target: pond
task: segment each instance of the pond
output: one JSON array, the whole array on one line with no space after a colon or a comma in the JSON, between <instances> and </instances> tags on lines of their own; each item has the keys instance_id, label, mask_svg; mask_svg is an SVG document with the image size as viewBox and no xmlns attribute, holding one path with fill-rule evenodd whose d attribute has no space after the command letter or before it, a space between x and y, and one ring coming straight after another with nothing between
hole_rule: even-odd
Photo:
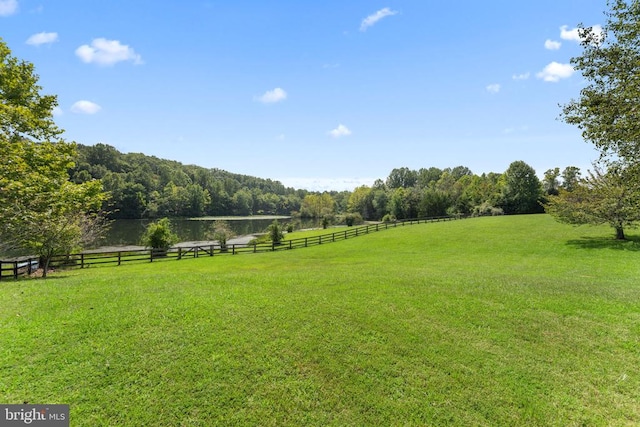
<instances>
[{"instance_id":1,"label":"pond","mask_svg":"<svg viewBox=\"0 0 640 427\"><path fill-rule=\"evenodd\" d=\"M96 246L138 245L147 225L153 221L150 220L121 219L113 221L109 230L104 238ZM180 241L197 241L206 240L206 234L212 227L215 220L220 218L209 217L207 218L185 219L172 219L171 223L174 231L178 236ZM237 236L266 232L269 225L274 221L275 217L267 217L256 216L252 217L223 217ZM277 217L279 223L285 227L291 222L296 222L297 228L308 228L317 226L317 220L305 219L301 220L288 217Z\"/></svg>"}]
</instances>

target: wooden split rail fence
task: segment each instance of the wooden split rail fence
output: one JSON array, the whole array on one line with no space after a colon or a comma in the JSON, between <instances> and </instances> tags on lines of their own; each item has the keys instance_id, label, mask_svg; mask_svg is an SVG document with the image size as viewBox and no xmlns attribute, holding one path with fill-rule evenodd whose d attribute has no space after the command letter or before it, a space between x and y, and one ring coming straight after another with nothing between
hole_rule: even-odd
<instances>
[{"instance_id":1,"label":"wooden split rail fence","mask_svg":"<svg viewBox=\"0 0 640 427\"><path fill-rule=\"evenodd\" d=\"M317 236L286 240L280 244L268 243L230 244L223 246L218 244L193 246L189 247L174 247L164 251L152 249L112 251L105 252L96 250L72 254L55 256L51 259L49 267L53 269L76 268L85 268L90 266L107 265L119 265L130 262L153 262L171 260L180 260L186 258L197 258L202 256L233 255L245 253L255 253L294 249L330 243L356 237L383 230L410 225L432 222L451 221L459 218L453 217L436 217L430 218L405 220L388 223L379 223L347 228ZM4 261L0 260L0 280L13 279L31 274L39 268L38 259L32 257Z\"/></svg>"}]
</instances>

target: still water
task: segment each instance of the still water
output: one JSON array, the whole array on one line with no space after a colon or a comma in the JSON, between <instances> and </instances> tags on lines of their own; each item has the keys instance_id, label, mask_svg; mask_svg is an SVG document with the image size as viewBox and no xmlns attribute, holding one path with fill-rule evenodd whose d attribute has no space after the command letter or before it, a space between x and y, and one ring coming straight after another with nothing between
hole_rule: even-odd
<instances>
[{"instance_id":1,"label":"still water","mask_svg":"<svg viewBox=\"0 0 640 427\"><path fill-rule=\"evenodd\" d=\"M152 221L150 220L142 220L124 219L113 221L110 228L105 237L96 246L139 245L146 226ZM197 241L206 240L206 234L212 228L214 220L205 220L173 219L171 222L173 230L179 237L179 241ZM243 217L242 219L232 220L225 219L230 227L237 236L246 235L265 232L274 219L257 217L249 219ZM279 218L278 222L285 227L292 221L296 224L296 228L305 228L314 227L315 222L312 220L294 220L290 218Z\"/></svg>"}]
</instances>

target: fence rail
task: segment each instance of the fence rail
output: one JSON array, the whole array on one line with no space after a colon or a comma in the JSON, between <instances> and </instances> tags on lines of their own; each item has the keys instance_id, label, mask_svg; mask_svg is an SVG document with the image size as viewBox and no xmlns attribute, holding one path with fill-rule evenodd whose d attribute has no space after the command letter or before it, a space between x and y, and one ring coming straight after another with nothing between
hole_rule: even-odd
<instances>
[{"instance_id":1,"label":"fence rail","mask_svg":"<svg viewBox=\"0 0 640 427\"><path fill-rule=\"evenodd\" d=\"M316 236L287 240L280 244L268 243L229 244L222 246L218 244L171 248L165 251L153 249L112 251L104 252L92 251L55 256L51 259L49 267L54 269L75 268L86 268L91 266L110 265L120 266L124 263L137 262L153 262L191 258L197 258L203 256L233 255L245 253L257 253L304 248L348 239L388 229L410 225L433 222L450 221L459 217L432 217L399 221L388 223L378 223L355 227L348 227L342 230ZM17 279L22 276L30 275L39 268L39 260L32 257L8 261L0 261L0 280L11 279Z\"/></svg>"}]
</instances>

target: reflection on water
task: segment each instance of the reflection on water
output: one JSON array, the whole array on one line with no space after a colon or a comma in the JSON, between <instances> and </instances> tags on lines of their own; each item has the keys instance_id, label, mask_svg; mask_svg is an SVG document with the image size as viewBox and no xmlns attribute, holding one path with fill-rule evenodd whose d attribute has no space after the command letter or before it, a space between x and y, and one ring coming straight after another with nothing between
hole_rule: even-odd
<instances>
[{"instance_id":1,"label":"reflection on water","mask_svg":"<svg viewBox=\"0 0 640 427\"><path fill-rule=\"evenodd\" d=\"M138 245L146 227L152 220L143 220L123 219L113 221L109 230L105 238L96 246ZM178 235L180 241L196 241L205 240L207 232L212 228L213 220L201 220L173 219L171 221L174 232ZM227 222L235 234L239 236L265 232L274 219L264 219L257 218L251 219L231 220ZM285 227L292 221L302 228L314 227L315 220L305 220L279 219L279 223Z\"/></svg>"}]
</instances>

